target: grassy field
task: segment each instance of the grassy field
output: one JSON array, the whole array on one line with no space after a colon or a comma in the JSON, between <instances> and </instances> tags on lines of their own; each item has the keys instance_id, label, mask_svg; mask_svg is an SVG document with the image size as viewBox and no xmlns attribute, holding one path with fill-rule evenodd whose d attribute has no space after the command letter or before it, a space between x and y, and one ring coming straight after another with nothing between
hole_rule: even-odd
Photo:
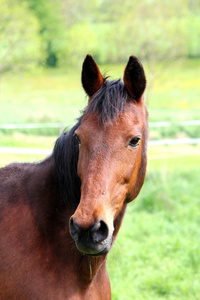
<instances>
[{"instance_id":1,"label":"grassy field","mask_svg":"<svg viewBox=\"0 0 200 300\"><path fill-rule=\"evenodd\" d=\"M145 299L149 300L166 299L174 300L183 299L200 299L200 250L199 246L200 234L199 226L200 224L200 196L199 183L200 177L199 173L200 159L200 155L182 156L182 157L159 159L151 159L156 151L150 148L148 170L146 180L143 188L139 196L134 202L129 204L121 230L107 262L110 273L113 290L113 299L118 300L134 299L141 300ZM189 164L184 163L189 160Z\"/></svg>"},{"instance_id":2,"label":"grassy field","mask_svg":"<svg viewBox=\"0 0 200 300\"><path fill-rule=\"evenodd\" d=\"M148 170L144 186L139 196L134 202L129 204L122 227L115 243L109 255L107 264L111 280L113 300L157 300L161 299L178 300L200 300L200 249L199 245L200 235L200 191L199 187L200 177L199 169L200 165L200 145L179 145L177 146L149 146L148 153ZM67 126L72 124L87 102L79 80L80 72L67 71L62 73L55 70L50 72L39 72L34 74L20 75L6 75L2 78L0 99L1 117L0 123L53 122L62 122ZM200 78L199 74L200 66L200 60L192 60L174 64L157 66L157 72L149 104L149 121L172 121L200 119ZM57 130L49 132L29 131L27 135L22 131L12 131L0 130L0 147L13 147L51 150L58 134ZM178 134L188 136L196 137L200 135L199 127L181 128L177 131L173 127L166 132L151 131L150 136L154 138L167 137L173 137ZM39 161L46 155L0 153L0 166L16 161ZM116 66L102 66L100 70L105 70L115 78L123 76L124 65Z\"/></svg>"},{"instance_id":3,"label":"grassy field","mask_svg":"<svg viewBox=\"0 0 200 300\"><path fill-rule=\"evenodd\" d=\"M40 72L32 74L23 74L19 76L16 74L5 74L1 81L1 118L0 123L8 123L15 122L19 123L30 122L62 122L67 125L73 123L75 118L79 116L79 111L84 108L87 102L85 95L81 87L80 78L81 69L78 70L68 70L62 72L57 70L52 71ZM200 60L194 60L182 61L175 63L159 65L156 67L154 84L149 83L148 87L151 91L151 96L149 102L149 121L155 121L170 120L174 121L183 120L198 119L200 114L200 102L198 101L200 94L200 78L199 74L200 66ZM101 66L100 69L104 72L112 76L111 78L122 78L125 65L121 65ZM147 82L150 75L147 68Z\"/></svg>"},{"instance_id":4,"label":"grassy field","mask_svg":"<svg viewBox=\"0 0 200 300\"><path fill-rule=\"evenodd\" d=\"M82 110L87 104L87 99L81 86L80 78L81 66L79 70L66 70L66 72L58 70L51 70L29 74L4 74L0 83L0 105L1 113L0 124L11 123L35 123L59 122L63 124L63 127L69 127L73 124L75 119L80 116ZM200 137L200 129L196 126L180 126L175 123L181 121L199 119L200 113L200 103L198 100L200 96L200 78L199 74L200 66L200 60L196 60L180 61L176 63L157 65L154 73L155 77L152 85L150 81L147 90L146 97L148 101L149 121L171 121L173 126L166 128L155 128L150 131L150 137L154 139L182 136L196 137ZM124 65L120 65L100 66L102 72L109 74L114 78L118 78L123 77ZM57 135L58 129L44 129L21 129L20 132L36 135ZM13 133L11 130L0 129L0 134ZM150 75L147 67L147 82ZM3 145L0 141L0 146Z\"/></svg>"}]
</instances>

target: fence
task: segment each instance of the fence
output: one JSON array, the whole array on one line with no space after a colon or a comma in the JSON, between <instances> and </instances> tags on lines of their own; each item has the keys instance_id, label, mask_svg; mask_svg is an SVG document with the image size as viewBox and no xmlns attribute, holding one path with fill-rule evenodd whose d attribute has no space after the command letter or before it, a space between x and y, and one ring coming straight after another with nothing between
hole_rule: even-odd
<instances>
[{"instance_id":1,"label":"fence","mask_svg":"<svg viewBox=\"0 0 200 300\"><path fill-rule=\"evenodd\" d=\"M60 133L62 132L64 128L63 123L26 123L24 124L0 124L0 129L8 130L19 129L37 129L54 128L58 128L58 132Z\"/></svg>"},{"instance_id":2,"label":"fence","mask_svg":"<svg viewBox=\"0 0 200 300\"><path fill-rule=\"evenodd\" d=\"M63 130L64 128L63 123L59 122L61 123L33 123L15 124L0 124L0 129L8 129L6 130L13 129L28 129L47 128L58 128L59 130ZM150 128L167 127L175 125L186 126L196 126L200 125L200 120L188 120L190 121L172 122L174 123L166 121L164 122L149 122L149 126ZM64 127L69 127L73 124L67 124L69 125Z\"/></svg>"},{"instance_id":3,"label":"fence","mask_svg":"<svg viewBox=\"0 0 200 300\"><path fill-rule=\"evenodd\" d=\"M200 120L189 120L189 121L173 122L174 123L170 122L149 122L149 126L150 128L153 127L151 128L160 127L168 127L173 125L188 126L196 126L200 125Z\"/></svg>"},{"instance_id":4,"label":"fence","mask_svg":"<svg viewBox=\"0 0 200 300\"><path fill-rule=\"evenodd\" d=\"M26 124L0 124L0 129L7 129L5 130L14 129L25 129L46 128L58 128L59 132L62 132L64 128L62 123L28 123ZM168 145L189 144L200 144L200 138L183 138L179 139L171 139L149 140L149 143L148 141L149 146L162 145ZM26 154L42 154L46 155L50 154L51 151L46 149L34 149L20 148L0 147L0 153L5 153ZM200 120L192 120L188 121L178 122L171 123L173 122L150 122L149 125L150 128L161 127L168 127L176 124L182 126L199 126L200 124Z\"/></svg>"}]
</instances>

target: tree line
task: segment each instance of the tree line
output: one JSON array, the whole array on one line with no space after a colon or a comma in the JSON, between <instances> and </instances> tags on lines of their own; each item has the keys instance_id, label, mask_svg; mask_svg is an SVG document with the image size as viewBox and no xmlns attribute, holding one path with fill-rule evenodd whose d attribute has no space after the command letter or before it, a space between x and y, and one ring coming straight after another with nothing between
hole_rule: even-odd
<instances>
[{"instance_id":1,"label":"tree line","mask_svg":"<svg viewBox=\"0 0 200 300\"><path fill-rule=\"evenodd\" d=\"M160 0L96 0L90 1L75 0L0 0L0 67L1 71L36 67L40 65L48 67L77 66L87 53L91 53L99 63L112 63L125 62L131 53L152 64L156 61L171 60L183 57L195 58L200 56L200 45L199 41L200 31L200 0L170 0L166 1Z\"/></svg>"}]
</instances>

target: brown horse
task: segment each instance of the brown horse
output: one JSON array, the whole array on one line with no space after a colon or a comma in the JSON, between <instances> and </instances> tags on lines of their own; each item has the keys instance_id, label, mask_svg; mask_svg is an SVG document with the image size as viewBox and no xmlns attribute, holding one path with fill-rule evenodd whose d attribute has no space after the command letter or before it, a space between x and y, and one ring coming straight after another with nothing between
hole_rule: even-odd
<instances>
[{"instance_id":1,"label":"brown horse","mask_svg":"<svg viewBox=\"0 0 200 300\"><path fill-rule=\"evenodd\" d=\"M0 174L0 300L62 300L71 299L104 300L111 299L110 285L106 267L106 258L120 227L127 204L137 196L143 184L146 167L147 115L143 95L146 84L145 74L142 65L136 57L130 57L124 72L124 84L119 80L110 81L102 76L97 65L89 54L83 63L82 76L82 84L89 98L89 103L78 123L68 132L64 132L57 140L52 155L40 163L34 164L13 164L1 169Z\"/></svg>"}]
</instances>

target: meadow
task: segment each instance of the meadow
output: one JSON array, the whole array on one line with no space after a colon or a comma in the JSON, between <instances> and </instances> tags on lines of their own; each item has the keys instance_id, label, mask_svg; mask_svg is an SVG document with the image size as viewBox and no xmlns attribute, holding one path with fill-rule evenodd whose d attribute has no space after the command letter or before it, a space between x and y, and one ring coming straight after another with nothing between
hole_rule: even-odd
<instances>
[{"instance_id":1,"label":"meadow","mask_svg":"<svg viewBox=\"0 0 200 300\"><path fill-rule=\"evenodd\" d=\"M141 300L146 299L168 299L172 300L179 299L200 299L199 293L200 287L200 254L199 243L200 233L199 229L200 215L200 207L199 174L200 158L193 155L182 157L158 159L151 159L152 155L153 149L149 149L149 156L148 171L144 186L138 198L128 206L127 213L117 240L108 261L112 281L113 291L113 299L137 299ZM191 162L185 165L185 161Z\"/></svg>"},{"instance_id":2,"label":"meadow","mask_svg":"<svg viewBox=\"0 0 200 300\"><path fill-rule=\"evenodd\" d=\"M148 164L146 180L139 197L129 205L119 234L108 258L107 265L111 281L113 300L157 300L161 299L180 300L195 300L200 299L200 250L199 246L200 234L200 191L199 186L200 145L179 145L177 146L149 146L148 153ZM88 102L81 88L79 72L70 70L64 71L53 70L46 72L38 71L33 74L7 74L3 76L1 83L1 123L54 122L60 122L69 127L74 123L74 119L79 116L81 111ZM199 119L200 113L200 79L199 75L200 60L188 60L168 65L158 65L154 84L148 92L151 96L148 105L149 121L178 121ZM7 131L2 129L0 133L0 147L11 147L43 149L52 149L59 130L45 131L40 129ZM161 129L150 131L150 138L185 136L197 137L200 133L199 127L173 127L165 133ZM0 162L1 166L13 161L37 161L43 159L44 155L0 153ZM123 65L101 66L101 70L106 72L116 78L123 76L124 64Z\"/></svg>"}]
</instances>

